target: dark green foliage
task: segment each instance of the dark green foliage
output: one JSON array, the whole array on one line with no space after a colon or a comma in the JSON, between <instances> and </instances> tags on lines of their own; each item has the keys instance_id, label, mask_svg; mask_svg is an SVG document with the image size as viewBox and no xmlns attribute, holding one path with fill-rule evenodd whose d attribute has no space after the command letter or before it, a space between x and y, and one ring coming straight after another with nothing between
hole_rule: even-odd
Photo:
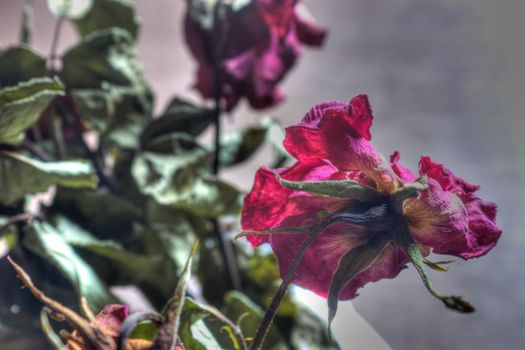
<instances>
[{"instance_id":1,"label":"dark green foliage","mask_svg":"<svg viewBox=\"0 0 525 350\"><path fill-rule=\"evenodd\" d=\"M63 20L72 20L81 35L81 40L64 54L60 70L51 72L46 69L46 60L28 46L29 31L21 47L0 48L0 219L0 225L16 215L24 213L24 206L34 202L32 196L55 186L53 194L41 208L41 218L17 223L1 229L0 239L14 260L20 263L46 295L78 310L81 295L85 297L95 313L108 303L120 302L111 292L112 286L135 285L159 311L175 291L194 241L201 240L201 247L194 257L194 283L200 286L207 303L197 294L195 299L183 299L185 288L178 297L183 303L179 335L188 349L246 349L244 338L252 336L280 279L276 258L242 246L235 247L245 293L230 291L222 256L210 220L227 216L234 219L233 231L239 231L238 220L244 193L211 173L213 151L199 137L214 121L214 110L174 97L161 115L153 119L154 100L136 51L139 21L130 2L114 0L96 0L80 19L64 14ZM43 349L48 346L39 324L41 305L28 292L19 290L20 283L4 259L0 259L0 275L4 288L0 288L0 344L7 349ZM292 297L286 297L265 349L298 349L303 338L315 349L330 349L323 323ZM226 167L243 164L267 141L274 124L264 123L223 136L221 143L221 166ZM155 325L145 322L135 328L132 337L153 340L158 331ZM208 18L209 5L195 2L193 12ZM88 146L84 138L87 132L97 135L97 141ZM241 9L248 1L232 2L234 11ZM190 278L188 269L183 280Z\"/></svg>"},{"instance_id":2,"label":"dark green foliage","mask_svg":"<svg viewBox=\"0 0 525 350\"><path fill-rule=\"evenodd\" d=\"M0 52L0 86L4 87L16 85L20 82L28 80L35 77L41 77L46 75L46 63L44 58L43 58L30 47L25 45L18 47L3 48Z\"/></svg>"},{"instance_id":3,"label":"dark green foliage","mask_svg":"<svg viewBox=\"0 0 525 350\"><path fill-rule=\"evenodd\" d=\"M94 0L91 10L82 17L74 21L74 23L79 33L84 37L98 30L116 27L127 30L133 38L136 38L138 33L140 22L139 18L135 14L135 12L131 4L125 0Z\"/></svg>"},{"instance_id":4,"label":"dark green foliage","mask_svg":"<svg viewBox=\"0 0 525 350\"><path fill-rule=\"evenodd\" d=\"M18 144L21 140L23 132L37 121L41 114L55 97L63 94L63 86L59 80L47 78L35 78L20 83L15 86L5 88L0 90L0 143L11 144Z\"/></svg>"}]
</instances>

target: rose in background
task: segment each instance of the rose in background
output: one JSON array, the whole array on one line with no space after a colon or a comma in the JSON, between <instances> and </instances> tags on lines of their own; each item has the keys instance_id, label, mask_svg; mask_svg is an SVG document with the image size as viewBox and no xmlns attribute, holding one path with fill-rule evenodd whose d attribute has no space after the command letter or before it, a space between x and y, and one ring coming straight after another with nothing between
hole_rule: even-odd
<instances>
[{"instance_id":1,"label":"rose in background","mask_svg":"<svg viewBox=\"0 0 525 350\"><path fill-rule=\"evenodd\" d=\"M222 39L216 36L216 28L213 24L211 9L203 9L199 1L189 1L189 7L185 22L185 35L187 43L198 64L195 87L205 98L212 98L214 94L214 54L220 55L220 72L223 82L221 91L227 110L232 110L244 96L253 108L260 109L276 105L284 99L284 93L278 85L294 65L302 51L302 44L312 46L321 46L326 36L326 30L319 26L302 3L297 0L256 0L251 2L247 1L235 1L230 4L226 2L226 10L223 14L226 25L223 29L225 33ZM221 45L220 53L213 52L213 43L219 41Z\"/></svg>"}]
</instances>

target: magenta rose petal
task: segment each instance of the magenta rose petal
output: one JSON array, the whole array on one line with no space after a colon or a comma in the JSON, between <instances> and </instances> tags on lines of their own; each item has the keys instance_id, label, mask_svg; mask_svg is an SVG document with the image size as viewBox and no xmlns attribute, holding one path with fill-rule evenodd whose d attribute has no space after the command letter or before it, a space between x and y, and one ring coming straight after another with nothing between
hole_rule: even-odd
<instances>
[{"instance_id":1,"label":"magenta rose petal","mask_svg":"<svg viewBox=\"0 0 525 350\"><path fill-rule=\"evenodd\" d=\"M394 187L395 175L384 157L376 151L369 141L371 124L373 119L367 97L360 95L352 99L349 104L337 102L330 102L317 105L310 110L299 124L287 128L284 145L288 152L298 160L313 159L321 159L328 160L338 168L347 171L357 170L363 173L376 182L378 190L388 190Z\"/></svg>"},{"instance_id":2,"label":"magenta rose petal","mask_svg":"<svg viewBox=\"0 0 525 350\"><path fill-rule=\"evenodd\" d=\"M266 168L258 170L254 187L246 199L243 210L242 225L244 230L265 231L265 235L253 235L248 238L255 245L268 242L277 256L285 287L289 281L329 299L330 321L335 313L338 301L357 297L357 291L367 283L396 277L411 261L431 295L442 301L447 308L464 313L474 312L474 307L461 297L441 295L434 287L425 269L425 257L431 253L448 254L468 259L485 254L494 247L502 232L496 224L496 204L476 197L479 187L455 175L448 169L424 155L419 164L419 177L401 163L399 152L393 152L389 162L370 144L373 117L367 97L361 94L348 103L328 102L315 105L299 123L286 129L285 148L297 161L292 167L273 171ZM370 196L356 196L354 189L350 190L352 184L361 191L372 191Z\"/></svg>"},{"instance_id":3,"label":"magenta rose petal","mask_svg":"<svg viewBox=\"0 0 525 350\"><path fill-rule=\"evenodd\" d=\"M319 27L314 20L303 17L299 0L254 0L239 7L227 4L224 6L231 6L225 19L227 23L226 31L223 35L223 53L221 58L222 96L226 103L225 108L229 111L236 107L241 99L246 98L253 108L260 109L271 107L283 101L285 96L279 85L296 62L302 51L302 44L318 46L324 41L326 30ZM199 18L198 9L193 9L190 1L185 26L185 39L198 64L196 81L194 85L204 98L213 98L213 53L211 48L215 46L213 31L209 17Z\"/></svg>"},{"instance_id":4,"label":"magenta rose petal","mask_svg":"<svg viewBox=\"0 0 525 350\"><path fill-rule=\"evenodd\" d=\"M246 196L242 216L242 230L262 231L281 227L284 220L288 218L298 217L306 213L310 214L309 218L313 220L318 212L330 210L334 211L342 207L347 201L330 198L316 197L304 192L290 190L283 187L277 178L276 173L287 180L300 181L317 180L340 179L345 175L327 162L315 160L297 163L294 167L278 169L274 171L267 168L258 169L252 191ZM255 246L259 245L268 240L265 236L249 235L248 240Z\"/></svg>"},{"instance_id":5,"label":"magenta rose petal","mask_svg":"<svg viewBox=\"0 0 525 350\"><path fill-rule=\"evenodd\" d=\"M496 224L495 219L497 207L495 203L482 200L476 196L475 192L479 190L479 186L471 184L455 175L441 164L433 161L429 156L423 156L419 166L421 175L427 175L430 181L434 181L434 196L439 195L454 198L454 204L449 210L463 206L463 218L459 219L459 215L452 216L448 226L441 225L448 234L443 235L443 230L435 232L432 241L442 241L437 245L431 245L436 253L455 255L467 259L484 255L496 245L502 231ZM457 232L449 234L461 226L462 235ZM410 220L412 215L408 215Z\"/></svg>"}]
</instances>

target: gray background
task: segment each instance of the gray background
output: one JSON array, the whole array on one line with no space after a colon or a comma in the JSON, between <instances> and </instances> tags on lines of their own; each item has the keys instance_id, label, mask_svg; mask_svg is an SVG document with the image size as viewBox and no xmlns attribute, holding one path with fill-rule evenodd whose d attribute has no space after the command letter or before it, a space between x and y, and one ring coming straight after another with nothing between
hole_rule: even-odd
<instances>
[{"instance_id":1,"label":"gray background","mask_svg":"<svg viewBox=\"0 0 525 350\"><path fill-rule=\"evenodd\" d=\"M525 264L524 209L525 119L523 115L525 46L523 17L525 13L525 2L518 0L314 0L306 1L315 16L332 31L323 50L307 50L300 63L284 84L290 98L280 107L263 113L256 113L244 107L227 120L227 128L234 129L253 123L265 114L278 118L285 125L297 122L309 107L316 103L333 99L346 100L359 93L369 93L376 117L373 129L373 144L386 156L396 149L401 152L403 162L415 169L420 154L429 154L472 182L483 186L480 195L499 204L498 222L505 231L497 247L487 256L475 261L455 263L448 273L432 273L438 289L444 292L465 295L479 310L471 316L459 315L446 310L425 291L413 269L405 270L398 278L366 286L353 304L360 313L394 349L521 349L525 347L525 281L523 277ZM183 0L136 1L143 23L139 48L148 76L157 95L160 110L174 93L197 98L189 92L194 66L185 48L181 32ZM0 42L3 46L17 42L22 0L0 0ZM36 22L35 45L44 54L48 54L54 21L41 0L36 2ZM249 190L256 166L270 158L267 147L252 161L224 175ZM335 327L344 349L371 348L375 346L358 345L348 337L352 310L348 302L338 315ZM63 50L77 40L73 31L68 25L59 46Z\"/></svg>"}]
</instances>

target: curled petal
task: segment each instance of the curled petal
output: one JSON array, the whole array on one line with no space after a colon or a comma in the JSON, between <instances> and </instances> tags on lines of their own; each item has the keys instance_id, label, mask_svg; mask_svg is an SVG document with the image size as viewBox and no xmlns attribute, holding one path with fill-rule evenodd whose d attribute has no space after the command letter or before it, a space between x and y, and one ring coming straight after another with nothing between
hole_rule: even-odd
<instances>
[{"instance_id":1,"label":"curled petal","mask_svg":"<svg viewBox=\"0 0 525 350\"><path fill-rule=\"evenodd\" d=\"M202 94L203 97L208 98L213 97L214 89L213 68L210 59L210 53L208 52L207 45L208 34L193 20L190 14L187 14L184 21L184 32L185 40L190 51L197 61L197 68L196 81L193 87Z\"/></svg>"},{"instance_id":2,"label":"curled petal","mask_svg":"<svg viewBox=\"0 0 525 350\"><path fill-rule=\"evenodd\" d=\"M400 154L399 151L395 151L390 157L390 165L395 174L402 180L407 183L415 181L417 177L414 174L409 168L407 168L400 163L399 162L400 158Z\"/></svg>"},{"instance_id":3,"label":"curled petal","mask_svg":"<svg viewBox=\"0 0 525 350\"><path fill-rule=\"evenodd\" d=\"M432 247L435 253L444 254L449 254L455 252L460 252L468 247L467 235L468 229L468 216L466 208L458 196L450 192L443 191L438 182L433 179L429 178L428 183L429 189L422 191L419 198L406 200L404 207L404 213L409 225L410 232L416 241L421 244Z\"/></svg>"},{"instance_id":4,"label":"curled petal","mask_svg":"<svg viewBox=\"0 0 525 350\"><path fill-rule=\"evenodd\" d=\"M494 247L501 234L502 230L497 226L495 220L497 208L495 203L480 199L474 194L480 187L470 183L455 175L441 164L433 161L430 157L426 156L421 158L419 167L420 174L426 175L437 184L434 188L436 193L444 192L448 195L455 194L464 207L465 219L466 223L461 224L466 227L463 239L457 234L455 239L448 244L443 243L441 248L433 251L440 253L456 255L466 259L477 257L485 254Z\"/></svg>"},{"instance_id":5,"label":"curled petal","mask_svg":"<svg viewBox=\"0 0 525 350\"><path fill-rule=\"evenodd\" d=\"M299 124L287 128L284 145L288 152L298 160L315 159L327 160L343 171L359 171L375 181L378 190L387 192L396 187L396 176L383 156L377 152L369 142L370 136L370 127L373 119L368 99L364 94L352 99L349 104L337 102L330 102L317 105L310 110Z\"/></svg>"},{"instance_id":6,"label":"curled petal","mask_svg":"<svg viewBox=\"0 0 525 350\"><path fill-rule=\"evenodd\" d=\"M305 5L300 2L295 8L295 22L297 34L298 37L301 42L307 45L314 46L321 46L325 39L327 34L327 30L321 27Z\"/></svg>"},{"instance_id":7,"label":"curled petal","mask_svg":"<svg viewBox=\"0 0 525 350\"><path fill-rule=\"evenodd\" d=\"M391 279L396 277L406 266L409 260L405 253L398 247L392 243L384 249L382 253L372 265L357 275L347 286L340 295L340 300L350 300L358 295L357 290L370 282L375 282L384 279Z\"/></svg>"},{"instance_id":8,"label":"curled petal","mask_svg":"<svg viewBox=\"0 0 525 350\"><path fill-rule=\"evenodd\" d=\"M111 304L104 307L103 310L98 313L95 319L95 325L106 334L112 336L110 337L117 338L119 335L120 329L123 322L129 313L129 309L127 305L117 304Z\"/></svg>"},{"instance_id":9,"label":"curled petal","mask_svg":"<svg viewBox=\"0 0 525 350\"><path fill-rule=\"evenodd\" d=\"M289 168L277 169L275 172L267 168L258 169L252 191L245 198L242 215L242 230L260 231L272 229L279 227L296 227L303 226L306 219L315 220L317 213L324 211L334 211L344 206L348 201L339 199L314 196L304 192L291 190L282 186L276 176L276 172L283 178L292 181L337 180L347 177L345 173L339 171L329 163L318 160L311 160L300 162ZM267 237L251 235L247 238L255 247L267 241ZM288 219L287 226L283 226L284 219ZM298 218L292 222L292 218Z\"/></svg>"},{"instance_id":10,"label":"curled petal","mask_svg":"<svg viewBox=\"0 0 525 350\"><path fill-rule=\"evenodd\" d=\"M370 233L357 227L344 224L336 224L326 229L307 250L297 270L296 276L293 282L298 286L308 289L325 298L328 296L330 284L342 256L352 249L364 244L370 237ZM375 261L367 268L355 276L342 291L339 296L339 300L349 300L358 295L357 290L369 282L373 282L386 278L394 278L404 268L408 260L405 254L393 244L389 244ZM285 275L296 253L305 237L289 236L285 237L276 235L271 237L271 245L279 260L281 275Z\"/></svg>"},{"instance_id":11,"label":"curled petal","mask_svg":"<svg viewBox=\"0 0 525 350\"><path fill-rule=\"evenodd\" d=\"M496 225L495 219L497 207L495 203L483 200L478 198L474 198L466 204L469 220L469 230L467 238L469 243L468 250L464 250L460 254L464 259L468 259L481 256L485 254L495 246L502 232L501 228Z\"/></svg>"},{"instance_id":12,"label":"curled petal","mask_svg":"<svg viewBox=\"0 0 525 350\"><path fill-rule=\"evenodd\" d=\"M450 170L439 163L435 162L428 156L422 156L419 165L419 171L421 175L425 175L436 180L441 186L444 191L449 191L456 194L462 198L467 197L475 192L479 189L479 186L471 184L459 177L454 175Z\"/></svg>"}]
</instances>

